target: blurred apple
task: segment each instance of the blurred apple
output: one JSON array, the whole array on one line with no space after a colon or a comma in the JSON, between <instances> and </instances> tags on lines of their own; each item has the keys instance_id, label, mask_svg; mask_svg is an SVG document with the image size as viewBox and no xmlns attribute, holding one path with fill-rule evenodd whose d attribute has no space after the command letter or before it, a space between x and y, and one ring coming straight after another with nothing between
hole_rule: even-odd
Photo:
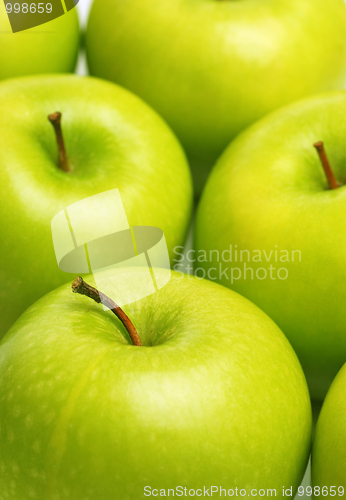
<instances>
[{"instance_id":1,"label":"blurred apple","mask_svg":"<svg viewBox=\"0 0 346 500\"><path fill-rule=\"evenodd\" d=\"M6 2L0 1L0 80L20 76L47 73L66 73L74 71L77 59L79 47L79 25L77 9L73 9L64 15L48 23L13 34L5 7Z\"/></svg>"},{"instance_id":2,"label":"blurred apple","mask_svg":"<svg viewBox=\"0 0 346 500\"><path fill-rule=\"evenodd\" d=\"M317 423L314 440L312 458L312 482L316 496L331 497L339 498L344 496L346 488L346 366L345 364L338 374L331 387L326 397Z\"/></svg>"},{"instance_id":3,"label":"blurred apple","mask_svg":"<svg viewBox=\"0 0 346 500\"><path fill-rule=\"evenodd\" d=\"M217 158L233 137L250 124L269 112L285 104L319 92L343 88L346 81L346 6L344 0L151 0L95 0L92 7L86 37L89 66L92 74L119 83L133 91L154 107L167 121L178 135L190 158L194 173L196 192L200 191L207 175Z\"/></svg>"}]
</instances>

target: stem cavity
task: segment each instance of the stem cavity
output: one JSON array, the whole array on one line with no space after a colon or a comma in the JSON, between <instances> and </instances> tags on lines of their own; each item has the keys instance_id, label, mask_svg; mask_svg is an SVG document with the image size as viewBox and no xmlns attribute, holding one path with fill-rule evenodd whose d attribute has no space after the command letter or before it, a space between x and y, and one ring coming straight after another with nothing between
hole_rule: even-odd
<instances>
[{"instance_id":1,"label":"stem cavity","mask_svg":"<svg viewBox=\"0 0 346 500\"><path fill-rule=\"evenodd\" d=\"M58 167L63 171L67 173L71 172L69 165L63 135L61 125L61 119L62 115L60 112L56 112L48 116L49 120L53 126L55 132L58 148Z\"/></svg>"},{"instance_id":2,"label":"stem cavity","mask_svg":"<svg viewBox=\"0 0 346 500\"><path fill-rule=\"evenodd\" d=\"M324 170L326 175L329 187L329 189L335 189L339 188L339 185L336 179L332 170L324 147L324 143L321 141L317 141L314 145L318 153Z\"/></svg>"},{"instance_id":3,"label":"stem cavity","mask_svg":"<svg viewBox=\"0 0 346 500\"><path fill-rule=\"evenodd\" d=\"M111 310L117 317L122 323L126 329L132 341L133 345L138 346L142 346L140 338L136 329L131 321L122 309L111 299L101 292L100 292L95 288L86 283L81 277L77 277L72 284L72 289L73 293L77 293L88 297L92 299L97 303L101 303Z\"/></svg>"}]
</instances>

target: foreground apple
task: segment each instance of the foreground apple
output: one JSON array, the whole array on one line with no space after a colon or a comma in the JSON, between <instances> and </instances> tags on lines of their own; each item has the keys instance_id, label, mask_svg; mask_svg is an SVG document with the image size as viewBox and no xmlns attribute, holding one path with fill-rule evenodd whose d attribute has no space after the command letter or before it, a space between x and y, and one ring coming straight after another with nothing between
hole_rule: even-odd
<instances>
[{"instance_id":1,"label":"foreground apple","mask_svg":"<svg viewBox=\"0 0 346 500\"><path fill-rule=\"evenodd\" d=\"M317 423L314 440L312 459L312 483L317 492L319 487L323 496L333 497L343 497L346 489L346 365L344 365L334 381L326 397Z\"/></svg>"},{"instance_id":2,"label":"foreground apple","mask_svg":"<svg viewBox=\"0 0 346 500\"><path fill-rule=\"evenodd\" d=\"M124 308L121 316L129 331L132 323L140 338L142 346L134 346L120 320L87 297L71 293L71 284L67 284L45 296L25 312L2 341L0 349L0 491L7 500L27 500L29 491L33 498L74 500L123 498L134 500L144 497L144 487L166 489L182 485L189 490L217 485L227 489L277 489L277 497L282 497L282 486L297 488L302 478L309 454L311 434L311 408L305 379L295 353L278 327L259 309L241 296L221 286L173 272L171 281L156 294ZM135 288L141 288L145 272L138 268L131 271L122 269L106 275L104 292L109 298L118 295L115 283L125 277ZM74 290L91 294L89 287L78 278L73 285ZM120 316L120 311L108 301L108 305ZM156 268L155 273L167 273Z\"/></svg>"},{"instance_id":3,"label":"foreground apple","mask_svg":"<svg viewBox=\"0 0 346 500\"><path fill-rule=\"evenodd\" d=\"M192 194L190 174L183 151L171 132L162 120L138 98L115 85L95 79L70 76L46 76L9 80L0 84L0 107L1 111L0 186L1 197L0 214L0 273L1 291L0 338L26 308L43 295L70 278L58 268L52 243L51 222L56 214L75 202L118 187L130 226L153 226L163 229L171 256L174 245L183 243L189 222ZM68 159L67 169L58 163L56 140L52 126L46 116L56 110L63 112L62 125ZM104 224L117 218L117 212L107 210L106 205L101 218ZM89 226L100 222L89 221Z\"/></svg>"},{"instance_id":4,"label":"foreground apple","mask_svg":"<svg viewBox=\"0 0 346 500\"><path fill-rule=\"evenodd\" d=\"M76 64L79 46L79 26L77 9L73 9L66 14L46 24L21 32L13 34L6 11L4 2L0 1L0 80L13 77L43 73L73 72Z\"/></svg>"},{"instance_id":5,"label":"foreground apple","mask_svg":"<svg viewBox=\"0 0 346 500\"><path fill-rule=\"evenodd\" d=\"M270 111L285 104L318 92L343 88L346 80L346 8L344 0L268 0L264 1L204 0L128 0L95 0L91 11L86 38L89 66L92 74L120 83L146 100L167 120L179 137L191 160L197 191L201 187L210 168L232 138L241 130Z\"/></svg>"},{"instance_id":6,"label":"foreground apple","mask_svg":"<svg viewBox=\"0 0 346 500\"><path fill-rule=\"evenodd\" d=\"M297 353L307 376L312 396L316 398L323 398L336 374L346 360L346 309L343 305L346 300L346 233L343 228L342 214L346 211L346 159L344 141L346 134L346 93L342 91L306 100L279 111L264 119L237 138L220 159L205 188L197 215L195 243L196 249L207 252L196 264L202 274L209 270L208 277L234 289L254 302L274 320L287 336ZM314 144L322 139L339 187L330 189ZM319 150L322 144L315 144Z\"/></svg>"}]
</instances>

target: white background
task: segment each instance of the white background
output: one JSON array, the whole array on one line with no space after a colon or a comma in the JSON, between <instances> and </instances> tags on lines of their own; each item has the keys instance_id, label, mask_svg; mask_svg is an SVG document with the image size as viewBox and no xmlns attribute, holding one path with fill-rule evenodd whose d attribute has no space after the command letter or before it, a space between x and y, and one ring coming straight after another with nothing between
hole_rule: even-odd
<instances>
[{"instance_id":1,"label":"white background","mask_svg":"<svg viewBox=\"0 0 346 500\"><path fill-rule=\"evenodd\" d=\"M83 30L86 28L87 20L90 8L93 0L80 0L78 5L79 15L81 23L81 27ZM83 52L81 52L76 72L80 75L86 75L87 73L87 68L85 60L85 57Z\"/></svg>"},{"instance_id":2,"label":"white background","mask_svg":"<svg viewBox=\"0 0 346 500\"><path fill-rule=\"evenodd\" d=\"M80 15L80 19L81 19L83 25L85 25L90 7L92 2L92 0L80 0L78 7Z\"/></svg>"}]
</instances>

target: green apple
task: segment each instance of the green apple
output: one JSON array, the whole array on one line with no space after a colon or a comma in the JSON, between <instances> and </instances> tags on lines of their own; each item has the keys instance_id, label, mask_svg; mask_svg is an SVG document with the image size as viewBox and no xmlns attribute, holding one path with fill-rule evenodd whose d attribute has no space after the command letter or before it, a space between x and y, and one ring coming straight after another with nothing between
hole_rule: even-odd
<instances>
[{"instance_id":1,"label":"green apple","mask_svg":"<svg viewBox=\"0 0 346 500\"><path fill-rule=\"evenodd\" d=\"M320 92L344 88L346 80L346 6L344 0L225 0L127 0L94 0L86 36L87 54L91 73L121 84L142 97L164 117L178 135L190 158L198 192L214 162L234 136L247 126L272 110L299 99Z\"/></svg>"},{"instance_id":2,"label":"green apple","mask_svg":"<svg viewBox=\"0 0 346 500\"><path fill-rule=\"evenodd\" d=\"M154 226L163 230L171 257L175 245L183 243L188 226L192 201L192 189L189 169L181 147L172 133L160 117L135 96L113 84L95 79L61 75L57 76L29 77L1 82L0 87L0 107L1 111L0 132L1 141L0 156L0 188L1 194L0 217L0 280L2 284L0 294L0 338L25 309L40 297L68 280L70 276L59 270L52 243L51 222L56 214L73 203L96 194L118 188L130 226ZM54 111L63 112L62 125L70 168L68 173L58 167L56 141L53 129L46 116ZM109 212L105 204L102 220L105 225L117 217L117 212ZM100 221L90 221L88 226L97 225Z\"/></svg>"},{"instance_id":3,"label":"green apple","mask_svg":"<svg viewBox=\"0 0 346 500\"><path fill-rule=\"evenodd\" d=\"M205 261L195 263L202 275L208 270L207 276L231 287L254 302L274 320L287 336L297 353L307 377L312 397L323 398L336 374L346 360L346 310L343 305L346 300L346 233L343 229L342 215L346 210L346 188L330 189L313 143L324 141L328 157L336 178L341 185L346 181L346 152L345 147L346 125L346 93L341 91L329 93L294 104L274 113L251 127L234 141L220 159L208 181L199 206L196 225L195 248L203 253L195 257Z\"/></svg>"},{"instance_id":4,"label":"green apple","mask_svg":"<svg viewBox=\"0 0 346 500\"><path fill-rule=\"evenodd\" d=\"M0 1L0 80L20 76L44 73L65 73L74 71L77 59L79 47L79 25L77 9L72 9L66 14L46 24L35 27L22 32L12 33L10 24L5 7L5 3Z\"/></svg>"},{"instance_id":5,"label":"green apple","mask_svg":"<svg viewBox=\"0 0 346 500\"><path fill-rule=\"evenodd\" d=\"M346 486L346 365L344 365L335 379L325 399L316 427L314 439L312 459L312 482L316 495L320 490L320 495L326 497L344 497Z\"/></svg>"},{"instance_id":6,"label":"green apple","mask_svg":"<svg viewBox=\"0 0 346 500\"><path fill-rule=\"evenodd\" d=\"M42 298L22 315L2 341L0 349L0 491L7 500L44 499L82 500L91 499L113 500L123 498L134 500L148 496L152 490L182 487L196 490L214 486L241 490L277 489L276 497L282 497L282 486L297 488L302 478L309 454L311 435L311 410L308 390L302 369L290 344L276 325L254 305L239 295L217 284L173 272L170 282L157 293L123 308L143 342L141 347L132 345L126 330L117 318L87 297L71 294L71 284L66 284ZM112 298L118 294L116 283L125 279L139 290L146 271L119 269L106 276L104 293ZM167 271L155 269L159 276Z\"/></svg>"}]
</instances>

